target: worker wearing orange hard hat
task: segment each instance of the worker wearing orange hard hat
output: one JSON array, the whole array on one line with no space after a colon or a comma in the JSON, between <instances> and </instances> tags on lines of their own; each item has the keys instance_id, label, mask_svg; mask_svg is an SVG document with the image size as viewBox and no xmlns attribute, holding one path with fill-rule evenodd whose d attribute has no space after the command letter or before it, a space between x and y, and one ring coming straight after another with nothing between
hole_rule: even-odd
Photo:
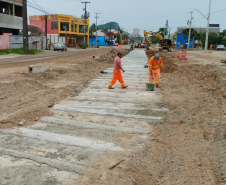
<instances>
[{"instance_id":1,"label":"worker wearing orange hard hat","mask_svg":"<svg viewBox=\"0 0 226 185\"><path fill-rule=\"evenodd\" d=\"M152 57L149 61L149 78L150 84L154 84L154 79L155 81L155 83L157 88L159 87L160 79L160 74L162 71L163 65L162 58L158 55L160 54L156 54L156 55Z\"/></svg>"},{"instance_id":2,"label":"worker wearing orange hard hat","mask_svg":"<svg viewBox=\"0 0 226 185\"><path fill-rule=\"evenodd\" d=\"M128 87L129 86L125 86L121 72L121 71L125 72L125 71L121 66L121 62L122 54L123 53L119 52L117 57L115 58L114 63L113 78L111 82L108 87L108 89L114 89L113 86L116 83L117 79L120 83L123 90L124 89Z\"/></svg>"}]
</instances>

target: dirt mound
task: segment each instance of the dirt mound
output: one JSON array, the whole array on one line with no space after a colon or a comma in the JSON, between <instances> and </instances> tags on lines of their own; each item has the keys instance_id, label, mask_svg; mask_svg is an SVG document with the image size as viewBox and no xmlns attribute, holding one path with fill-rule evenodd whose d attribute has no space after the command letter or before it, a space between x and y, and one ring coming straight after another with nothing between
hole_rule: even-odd
<instances>
[{"instance_id":1,"label":"dirt mound","mask_svg":"<svg viewBox=\"0 0 226 185\"><path fill-rule=\"evenodd\" d=\"M129 52L127 49L117 48L119 49L113 48L110 52L105 54L106 55L101 55L97 60L97 61L102 62L111 63L109 64L113 63L115 58L118 54L118 52L122 52L123 56L127 55Z\"/></svg>"}]
</instances>

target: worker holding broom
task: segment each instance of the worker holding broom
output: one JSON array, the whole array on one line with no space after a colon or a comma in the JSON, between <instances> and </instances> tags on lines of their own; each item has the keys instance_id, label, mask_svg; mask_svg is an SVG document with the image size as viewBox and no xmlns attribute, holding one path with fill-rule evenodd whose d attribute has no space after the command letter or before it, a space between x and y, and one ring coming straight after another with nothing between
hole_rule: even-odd
<instances>
[{"instance_id":1,"label":"worker holding broom","mask_svg":"<svg viewBox=\"0 0 226 185\"><path fill-rule=\"evenodd\" d=\"M160 54L156 54L156 55L152 57L149 61L149 78L150 84L154 84L154 79L155 81L156 87L159 88L160 78L160 74L162 71L163 65L162 58L158 55Z\"/></svg>"},{"instance_id":2,"label":"worker holding broom","mask_svg":"<svg viewBox=\"0 0 226 185\"><path fill-rule=\"evenodd\" d=\"M111 82L108 87L110 89L114 89L113 86L116 83L117 79L120 83L123 90L124 89L128 87L129 86L125 86L121 72L121 71L125 72L125 71L121 66L121 62L122 54L123 53L119 52L117 57L115 58L114 63L113 78Z\"/></svg>"}]
</instances>

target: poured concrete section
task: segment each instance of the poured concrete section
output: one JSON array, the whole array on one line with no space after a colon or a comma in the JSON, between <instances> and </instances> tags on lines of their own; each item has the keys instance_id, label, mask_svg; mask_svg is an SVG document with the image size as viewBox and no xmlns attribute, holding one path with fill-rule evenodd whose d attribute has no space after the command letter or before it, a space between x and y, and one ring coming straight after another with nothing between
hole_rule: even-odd
<instances>
[{"instance_id":1,"label":"poured concrete section","mask_svg":"<svg viewBox=\"0 0 226 185\"><path fill-rule=\"evenodd\" d=\"M35 138L40 140L44 140L49 142L65 144L66 145L71 145L96 149L103 150L123 150L122 148L118 147L116 147L114 143L106 143L102 141L92 141L85 138L76 137L67 135L57 134L39 130L35 130L24 128L20 128L21 133L20 131L18 134L18 130L14 129L15 130L4 130L0 132L4 133L18 135L23 135L21 136Z\"/></svg>"},{"instance_id":2,"label":"poured concrete section","mask_svg":"<svg viewBox=\"0 0 226 185\"><path fill-rule=\"evenodd\" d=\"M125 83L130 87L123 90L118 82L114 85L115 89L110 91L107 87L112 78L112 68L107 69L100 77L89 82L85 88L79 93L75 92L73 97L69 97L53 107L51 117L43 117L35 124L28 127L23 127L7 130L0 131L0 181L4 184L28 184L36 185L49 184L73 184L75 178L85 172L87 167L91 167L109 160L109 153L116 157L121 156L125 159L130 160L132 156L127 157L128 151L134 150L138 153L142 153L143 144L146 140L150 141L151 127L151 123L161 123L163 119L166 108L161 106L162 95L160 89L153 92L146 92L146 83L148 83L148 69L143 68L147 62L147 58L144 50L135 50L128 55L122 58L122 63L123 67L126 71L123 75ZM13 165L15 160L16 166ZM110 160L114 161L114 158Z\"/></svg>"},{"instance_id":3,"label":"poured concrete section","mask_svg":"<svg viewBox=\"0 0 226 185\"><path fill-rule=\"evenodd\" d=\"M161 117L151 116L146 116L131 114L129 114L114 112L112 110L108 110L102 109L101 110L93 109L88 108L88 109L83 108L79 108L75 106L71 105L55 105L54 108L59 110L70 111L74 111L86 113L98 114L102 115L106 115L106 116L108 115L120 117L132 118L143 119L148 119L159 120L163 119Z\"/></svg>"},{"instance_id":4,"label":"poured concrete section","mask_svg":"<svg viewBox=\"0 0 226 185\"><path fill-rule=\"evenodd\" d=\"M61 170L78 173L81 174L82 172L83 167L75 164L66 162L62 162L58 160L50 159L45 158L34 155L9 149L1 148L0 146L0 153L14 157L19 158L28 159L37 162L41 164L46 164L50 166L58 169Z\"/></svg>"},{"instance_id":5,"label":"poured concrete section","mask_svg":"<svg viewBox=\"0 0 226 185\"><path fill-rule=\"evenodd\" d=\"M79 122L74 120L62 118L52 117L45 117L40 120L40 121L44 123L61 124L69 125L73 125L84 128L98 129L102 129L112 131L122 132L129 133L147 134L150 134L150 130L141 129L125 127L113 126L108 125L100 124L89 122Z\"/></svg>"}]
</instances>

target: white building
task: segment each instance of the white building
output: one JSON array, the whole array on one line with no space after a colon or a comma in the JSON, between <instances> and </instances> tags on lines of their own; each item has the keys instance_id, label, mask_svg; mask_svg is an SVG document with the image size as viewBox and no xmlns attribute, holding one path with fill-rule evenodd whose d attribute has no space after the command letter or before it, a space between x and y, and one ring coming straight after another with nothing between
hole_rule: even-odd
<instances>
[{"instance_id":1,"label":"white building","mask_svg":"<svg viewBox=\"0 0 226 185\"><path fill-rule=\"evenodd\" d=\"M139 33L140 30L138 28L134 28L133 31L132 36L135 37L140 37L141 35Z\"/></svg>"}]
</instances>

